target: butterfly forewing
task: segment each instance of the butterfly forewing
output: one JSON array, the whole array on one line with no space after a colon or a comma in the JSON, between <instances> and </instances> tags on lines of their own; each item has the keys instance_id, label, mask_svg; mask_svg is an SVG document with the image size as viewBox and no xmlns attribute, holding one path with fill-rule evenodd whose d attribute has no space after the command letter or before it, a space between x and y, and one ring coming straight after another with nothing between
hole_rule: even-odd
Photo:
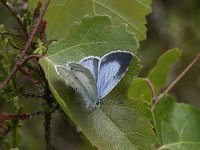
<instances>
[{"instance_id":1,"label":"butterfly forewing","mask_svg":"<svg viewBox=\"0 0 200 150\"><path fill-rule=\"evenodd\" d=\"M125 73L133 57L132 53L128 52L120 51L116 51L114 52L113 52L103 56L99 63L98 70L97 86L98 92L98 99L101 99L105 97L117 84L121 79Z\"/></svg>"},{"instance_id":2,"label":"butterfly forewing","mask_svg":"<svg viewBox=\"0 0 200 150\"><path fill-rule=\"evenodd\" d=\"M95 80L96 81L97 81L98 71L98 66L100 58L99 57L95 57L91 56L89 57L87 57L80 61L81 65L86 68L89 69L93 76Z\"/></svg>"}]
</instances>

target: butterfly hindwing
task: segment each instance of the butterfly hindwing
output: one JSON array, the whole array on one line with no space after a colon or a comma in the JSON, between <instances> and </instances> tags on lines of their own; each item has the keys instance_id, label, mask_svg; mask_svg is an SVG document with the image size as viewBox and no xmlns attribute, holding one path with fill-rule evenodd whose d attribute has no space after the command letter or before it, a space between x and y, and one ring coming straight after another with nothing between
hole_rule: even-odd
<instances>
[{"instance_id":1,"label":"butterfly hindwing","mask_svg":"<svg viewBox=\"0 0 200 150\"><path fill-rule=\"evenodd\" d=\"M61 66L56 66L57 70L57 71L70 85L77 93L81 95L87 106L96 106L96 103L98 103L97 96L97 89L95 81L92 75L88 69L86 68L85 68L79 64L73 63L69 63L68 66L68 68Z\"/></svg>"},{"instance_id":2,"label":"butterfly hindwing","mask_svg":"<svg viewBox=\"0 0 200 150\"><path fill-rule=\"evenodd\" d=\"M88 69L89 69L93 76L96 81L97 81L98 71L98 66L100 58L99 57L89 56L91 57L87 57L80 61L80 64L84 67Z\"/></svg>"},{"instance_id":3,"label":"butterfly hindwing","mask_svg":"<svg viewBox=\"0 0 200 150\"><path fill-rule=\"evenodd\" d=\"M98 92L98 99L103 99L117 84L121 79L125 73L133 57L133 54L129 52L119 51L115 51L103 56L100 61L99 63L98 70L97 86Z\"/></svg>"}]
</instances>

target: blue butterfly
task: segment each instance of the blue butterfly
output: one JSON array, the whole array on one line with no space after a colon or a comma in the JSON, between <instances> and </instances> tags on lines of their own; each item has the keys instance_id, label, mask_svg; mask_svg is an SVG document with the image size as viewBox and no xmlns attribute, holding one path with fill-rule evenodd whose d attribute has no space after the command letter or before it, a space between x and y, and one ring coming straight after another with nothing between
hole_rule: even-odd
<instances>
[{"instance_id":1,"label":"blue butterfly","mask_svg":"<svg viewBox=\"0 0 200 150\"><path fill-rule=\"evenodd\" d=\"M82 98L85 102L86 103L86 107L90 106L94 107L98 106L104 97L114 88L124 75L130 63L133 58L133 54L130 52L123 51L117 50L119 51L114 51L103 56L102 58L98 57L90 56L83 59L78 63L76 63L72 62L65 65L66 66L55 65L56 70L59 75L63 77L66 82L79 94L80 94Z\"/></svg>"}]
</instances>

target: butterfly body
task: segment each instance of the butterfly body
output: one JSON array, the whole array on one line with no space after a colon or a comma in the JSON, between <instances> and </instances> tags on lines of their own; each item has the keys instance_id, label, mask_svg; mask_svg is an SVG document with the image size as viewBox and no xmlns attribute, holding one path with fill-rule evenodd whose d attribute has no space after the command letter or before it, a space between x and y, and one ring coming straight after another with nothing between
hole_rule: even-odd
<instances>
[{"instance_id":1,"label":"butterfly body","mask_svg":"<svg viewBox=\"0 0 200 150\"><path fill-rule=\"evenodd\" d=\"M55 67L57 71L70 85L83 99L85 102L87 107L89 106L96 107L109 92L114 88L124 75L133 57L133 54L129 52L121 51L114 51L112 52L107 54L102 57L103 58L98 57L90 56L83 59L78 63L68 63L65 68L65 66L56 65Z\"/></svg>"}]
</instances>

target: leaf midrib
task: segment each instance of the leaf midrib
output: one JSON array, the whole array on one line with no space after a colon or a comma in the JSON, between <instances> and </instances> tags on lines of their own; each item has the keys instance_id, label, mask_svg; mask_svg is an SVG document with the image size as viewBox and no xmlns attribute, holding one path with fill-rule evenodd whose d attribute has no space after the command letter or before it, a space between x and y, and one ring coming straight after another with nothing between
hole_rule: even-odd
<instances>
[{"instance_id":1,"label":"leaf midrib","mask_svg":"<svg viewBox=\"0 0 200 150\"><path fill-rule=\"evenodd\" d=\"M141 34L143 33L136 27L136 25L135 25L126 19L124 19L126 18L120 15L120 14L113 10L101 3L96 1L94 1L96 4L106 9L118 17L122 20L124 21L130 26L136 30Z\"/></svg>"},{"instance_id":2,"label":"leaf midrib","mask_svg":"<svg viewBox=\"0 0 200 150\"><path fill-rule=\"evenodd\" d=\"M117 43L118 45L118 42L91 42L87 43L80 43L76 45L63 49L62 49L58 52L48 56L49 57L51 58L52 57L61 53L70 49L85 45L99 44L112 44ZM122 43L122 42L121 41L121 43Z\"/></svg>"},{"instance_id":3,"label":"leaf midrib","mask_svg":"<svg viewBox=\"0 0 200 150\"><path fill-rule=\"evenodd\" d=\"M200 142L184 141L181 141L177 142L169 144L164 145L157 149L160 150L167 148L171 148L169 147L183 144L195 144L200 145Z\"/></svg>"}]
</instances>

